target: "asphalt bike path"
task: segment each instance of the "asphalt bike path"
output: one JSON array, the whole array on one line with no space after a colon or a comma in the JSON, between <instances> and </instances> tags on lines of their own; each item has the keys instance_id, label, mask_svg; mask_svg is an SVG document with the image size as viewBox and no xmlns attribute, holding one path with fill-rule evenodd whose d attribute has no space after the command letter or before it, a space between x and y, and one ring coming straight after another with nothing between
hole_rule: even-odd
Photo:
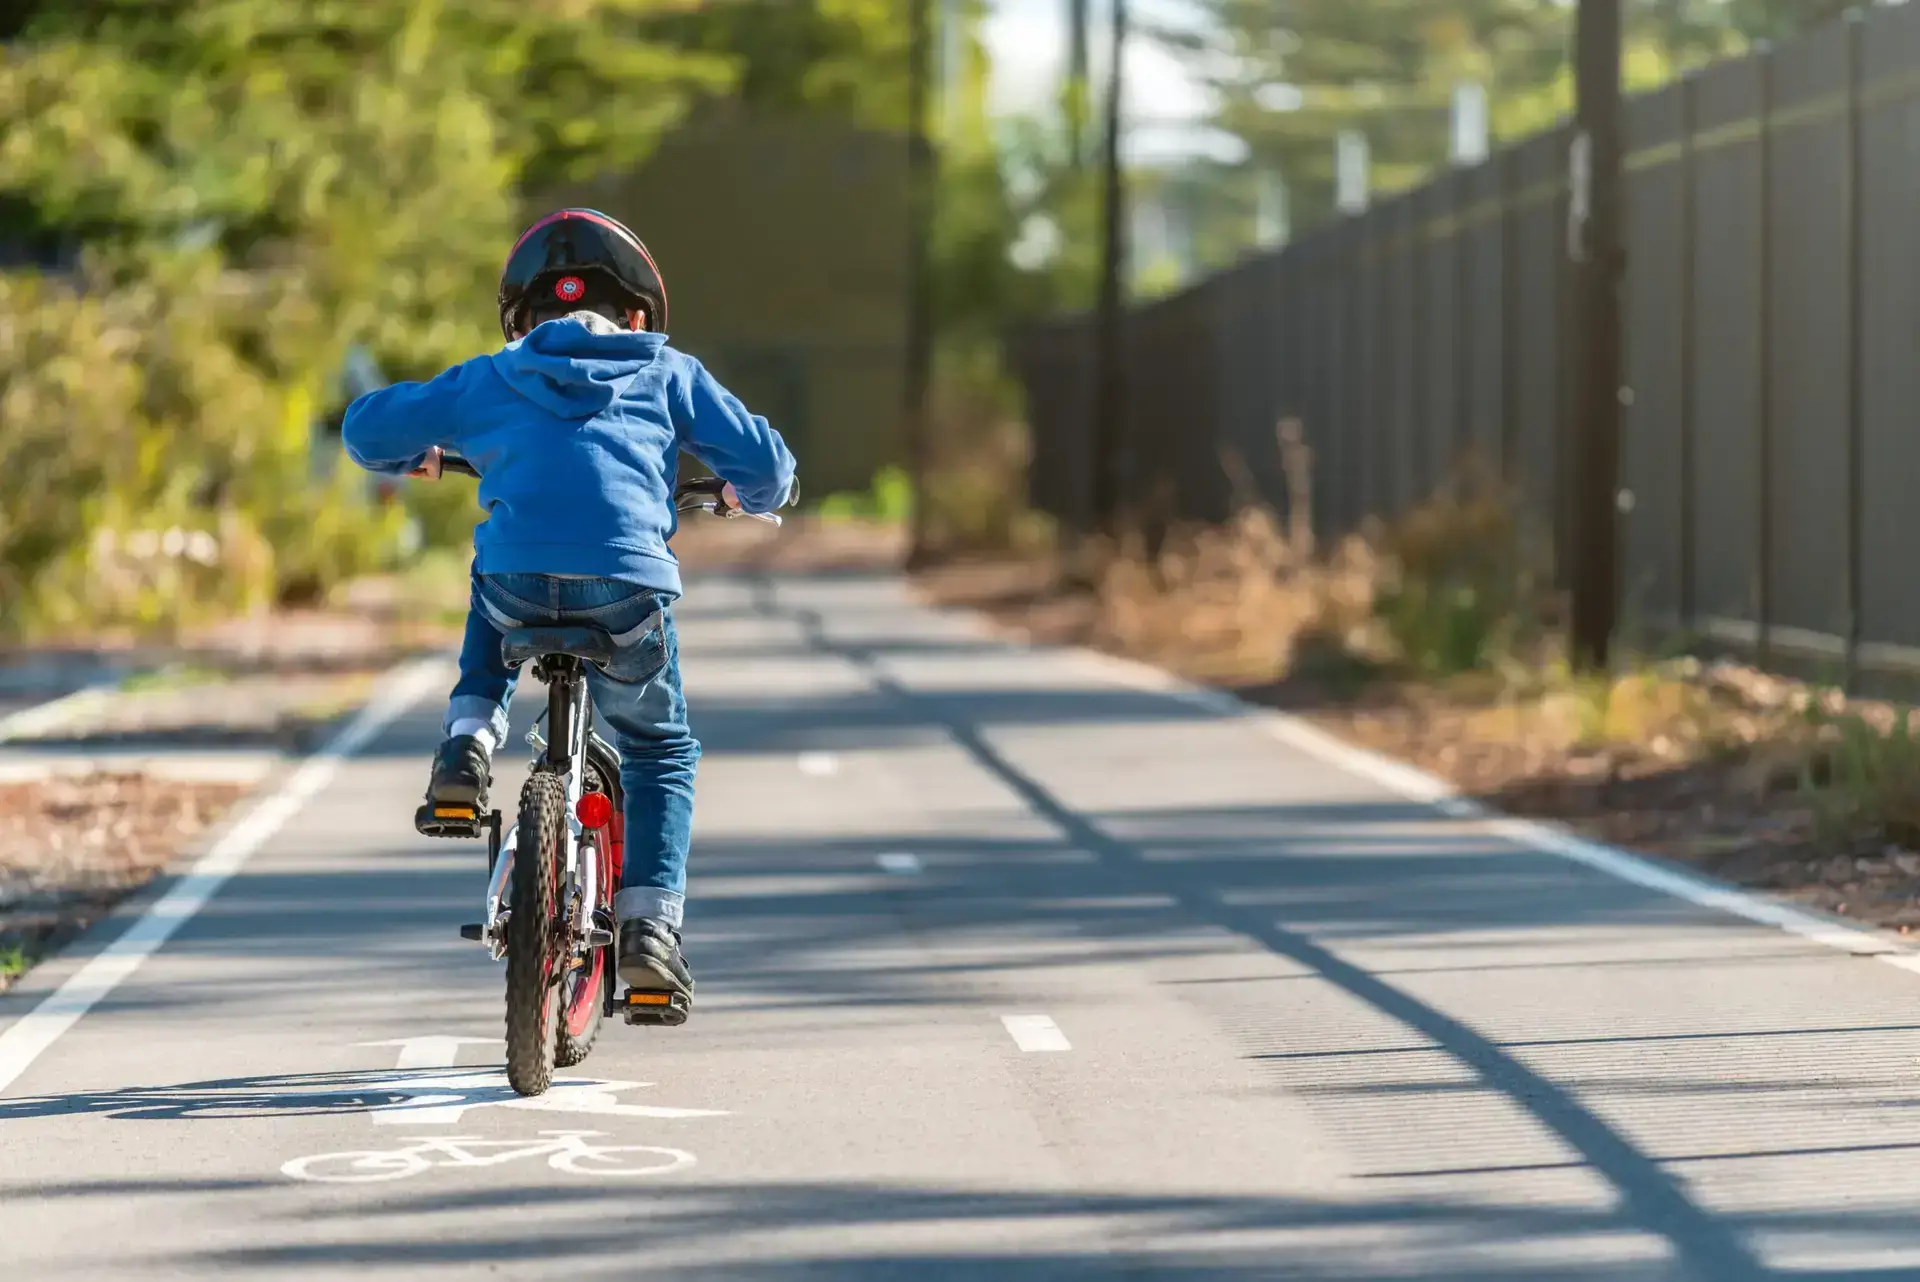
<instances>
[{"instance_id":1,"label":"asphalt bike path","mask_svg":"<svg viewBox=\"0 0 1920 1282\"><path fill-rule=\"evenodd\" d=\"M575 1278L1412 1279L1920 1279L1920 977L1801 920L1795 933L1654 888L1659 876L1570 859L1243 713L1085 654L989 640L971 620L927 612L886 579L696 581L679 619L702 765L687 949L701 985L693 1021L681 1029L605 1028L594 1054L537 1101L514 1097L501 1073L501 969L455 931L479 915L485 852L410 832L448 673L413 673L414 701L340 754L263 790L278 826L241 815L229 829L266 837L167 901L161 886L0 1001L0 1273L7 1278ZM495 798L510 806L527 756L517 739L500 755ZM91 993L86 1010L44 1004L54 991Z\"/></svg>"}]
</instances>

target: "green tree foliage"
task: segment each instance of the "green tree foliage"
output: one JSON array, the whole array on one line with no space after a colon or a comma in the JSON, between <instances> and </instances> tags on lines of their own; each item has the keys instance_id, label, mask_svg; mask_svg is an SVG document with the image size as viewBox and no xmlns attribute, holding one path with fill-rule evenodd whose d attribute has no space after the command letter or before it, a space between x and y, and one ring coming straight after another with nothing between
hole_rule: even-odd
<instances>
[{"instance_id":1,"label":"green tree foliage","mask_svg":"<svg viewBox=\"0 0 1920 1282\"><path fill-rule=\"evenodd\" d=\"M1414 184L1446 156L1449 106L1455 84L1466 79L1486 84L1493 99L1551 81L1563 62L1572 11L1550 0L1469 0L1442 4L1434 0L1202 0L1212 24L1206 34L1162 33L1187 49L1219 97L1217 125L1247 142L1253 166L1285 174L1298 221L1313 222L1332 208L1334 137L1342 129L1360 129L1369 139L1375 188L1387 190Z\"/></svg>"},{"instance_id":2,"label":"green tree foliage","mask_svg":"<svg viewBox=\"0 0 1920 1282\"><path fill-rule=\"evenodd\" d=\"M871 127L900 130L906 123L907 11L901 0L732 0L723 4L690 5L657 16L648 28L652 35L677 47L721 60L734 74L725 100L751 110L779 114L817 113Z\"/></svg>"},{"instance_id":3,"label":"green tree foliage","mask_svg":"<svg viewBox=\"0 0 1920 1282\"><path fill-rule=\"evenodd\" d=\"M1296 227L1329 217L1333 203L1334 137L1344 128L1362 131L1370 144L1373 188L1384 193L1418 184L1447 160L1451 93L1464 80L1486 87L1495 141L1511 142L1553 124L1572 110L1572 6L1549 0L1194 0L1207 21L1155 34L1187 55L1193 68L1218 94L1214 124L1245 142L1249 154L1243 170L1279 173L1288 185ZM1785 39L1844 11L1846 0L1627 0L1624 78L1628 91L1656 88L1683 69L1742 52L1758 39ZM1213 174L1214 195L1203 218L1216 242L1224 226L1249 222L1252 184L1244 175Z\"/></svg>"},{"instance_id":4,"label":"green tree foliage","mask_svg":"<svg viewBox=\"0 0 1920 1282\"><path fill-rule=\"evenodd\" d=\"M247 581L277 591L319 588L379 556L397 521L355 476L333 476L311 456L310 426L334 398L335 374L349 345L366 345L393 374L425 374L497 341L490 292L524 185L635 161L701 92L729 83L726 60L683 50L650 34L648 21L677 0L53 0L27 15L0 65L0 240L76 240L86 247L83 269L60 279L0 275L0 458L38 461L0 471L0 616L16 626L73 615L94 561L151 526L205 528L230 555L270 569L143 589L131 613L144 623L222 600L219 588Z\"/></svg>"}]
</instances>

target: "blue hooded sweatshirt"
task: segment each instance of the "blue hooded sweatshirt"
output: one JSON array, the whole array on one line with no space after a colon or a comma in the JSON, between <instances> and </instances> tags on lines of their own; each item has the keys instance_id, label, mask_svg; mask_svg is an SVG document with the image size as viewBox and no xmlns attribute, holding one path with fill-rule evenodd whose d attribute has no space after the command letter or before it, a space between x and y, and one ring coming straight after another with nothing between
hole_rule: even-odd
<instances>
[{"instance_id":1,"label":"blue hooded sweatshirt","mask_svg":"<svg viewBox=\"0 0 1920 1282\"><path fill-rule=\"evenodd\" d=\"M425 383L398 383L357 397L344 417L343 443L357 465L380 474L403 475L420 465L429 447L448 448L468 458L482 475L477 498L488 517L474 530L476 573L527 573L615 578L677 595L682 591L677 562L667 545L678 525L672 503L679 451L686 450L734 486L748 512L769 512L787 501L796 462L778 433L723 388L697 360L667 345L662 334L623 330L593 313L580 313L543 323L497 353L469 359Z\"/></svg>"}]
</instances>

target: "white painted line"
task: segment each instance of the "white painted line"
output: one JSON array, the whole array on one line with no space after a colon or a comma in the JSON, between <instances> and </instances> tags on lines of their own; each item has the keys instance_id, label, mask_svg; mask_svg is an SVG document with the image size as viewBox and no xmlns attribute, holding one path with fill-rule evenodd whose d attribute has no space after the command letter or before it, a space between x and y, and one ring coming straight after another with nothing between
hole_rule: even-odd
<instances>
[{"instance_id":1,"label":"white painted line","mask_svg":"<svg viewBox=\"0 0 1920 1282\"><path fill-rule=\"evenodd\" d=\"M114 692L114 686L105 684L88 686L41 704L21 710L0 719L0 744L16 738L42 735L59 729L91 709L107 702Z\"/></svg>"},{"instance_id":2,"label":"white painted line","mask_svg":"<svg viewBox=\"0 0 1920 1282\"><path fill-rule=\"evenodd\" d=\"M373 698L337 736L301 765L278 791L259 802L215 843L166 894L151 905L120 937L79 969L33 1009L0 1034L0 1091L5 1091L54 1042L138 968L205 905L251 856L334 778L340 766L445 679L443 663L435 658L406 664L391 673Z\"/></svg>"},{"instance_id":3,"label":"white painted line","mask_svg":"<svg viewBox=\"0 0 1920 1282\"><path fill-rule=\"evenodd\" d=\"M915 875L923 871L923 865L916 855L904 852L888 852L877 855L876 862L879 867L887 872L899 875Z\"/></svg>"},{"instance_id":4,"label":"white painted line","mask_svg":"<svg viewBox=\"0 0 1920 1282\"><path fill-rule=\"evenodd\" d=\"M1276 710L1250 704L1224 692L1195 687L1160 669L1100 652L1081 650L1080 655L1131 686L1160 692L1213 712L1252 720L1275 739L1345 771L1370 780L1410 800L1431 805L1449 816L1472 820L1520 848L1552 854L1622 880L1708 908L1776 928L1852 955L1875 957L1899 968L1920 972L1920 957L1889 935L1812 912L1699 875L1682 871L1578 835L1556 825L1509 817L1480 805L1444 780L1399 761L1346 742L1304 720Z\"/></svg>"},{"instance_id":5,"label":"white painted line","mask_svg":"<svg viewBox=\"0 0 1920 1282\"><path fill-rule=\"evenodd\" d=\"M1069 1040L1049 1016L1035 1015L1002 1015L1001 1021L1019 1049L1028 1053L1063 1052L1071 1050Z\"/></svg>"},{"instance_id":6,"label":"white painted line","mask_svg":"<svg viewBox=\"0 0 1920 1282\"><path fill-rule=\"evenodd\" d=\"M75 755L37 750L30 741L8 747L5 751L22 754L19 760L0 760L0 783L34 783L59 778L81 778L100 773L142 774L156 780L172 782L254 784L272 772L280 758L279 753L259 752L183 756L130 753Z\"/></svg>"},{"instance_id":7,"label":"white painted line","mask_svg":"<svg viewBox=\"0 0 1920 1282\"><path fill-rule=\"evenodd\" d=\"M797 767L802 774L811 777L828 777L837 774L839 770L839 760L834 754L825 752L808 752L800 754L797 760Z\"/></svg>"}]
</instances>

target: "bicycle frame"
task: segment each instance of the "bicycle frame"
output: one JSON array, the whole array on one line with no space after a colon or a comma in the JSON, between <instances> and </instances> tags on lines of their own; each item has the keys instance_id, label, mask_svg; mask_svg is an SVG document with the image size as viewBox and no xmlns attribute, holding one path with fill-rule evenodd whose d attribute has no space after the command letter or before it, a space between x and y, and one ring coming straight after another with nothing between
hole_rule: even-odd
<instances>
[{"instance_id":1,"label":"bicycle frame","mask_svg":"<svg viewBox=\"0 0 1920 1282\"><path fill-rule=\"evenodd\" d=\"M576 934L576 954L594 927L594 911L603 906L597 903L600 852L578 818L578 804L585 790L585 765L591 733L591 708L582 661L570 656L546 656L532 664L536 676L547 682L548 705L544 720L550 733L543 737L537 723L526 735L526 743L542 755L541 764L564 780L566 799L563 840L568 893L574 898L570 913ZM510 879L518 825L509 827L501 840L487 886L483 938L494 961L503 959L506 951L505 925L513 909L502 905Z\"/></svg>"}]
</instances>

